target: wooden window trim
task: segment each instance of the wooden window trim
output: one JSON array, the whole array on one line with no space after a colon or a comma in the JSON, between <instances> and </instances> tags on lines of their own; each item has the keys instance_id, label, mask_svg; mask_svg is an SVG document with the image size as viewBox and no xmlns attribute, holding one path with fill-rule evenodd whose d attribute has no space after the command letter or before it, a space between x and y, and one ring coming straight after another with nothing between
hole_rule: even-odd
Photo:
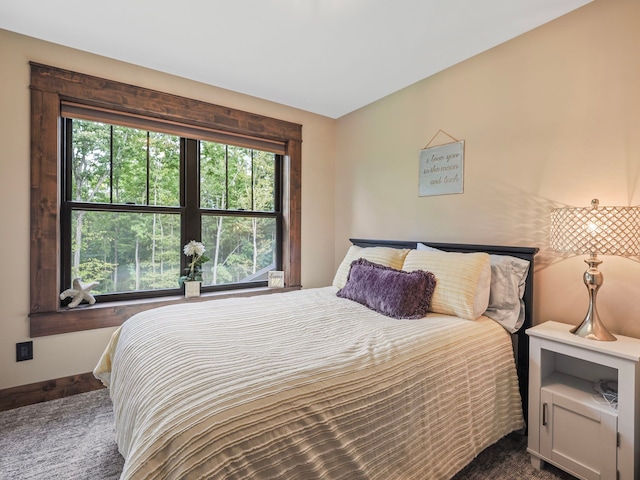
<instances>
[{"instance_id":1,"label":"wooden window trim","mask_svg":"<svg viewBox=\"0 0 640 480\"><path fill-rule=\"evenodd\" d=\"M86 106L193 128L193 129L238 137L261 139L267 144L284 146L283 183L283 220L282 259L286 287L290 289L301 288L301 155L302 129L301 125L88 75L30 62L31 70L31 206L30 321L31 337L50 335L120 325L132 314L162 305L187 301L181 297L167 297L145 300L99 304L71 309L60 307L59 294L63 289L60 283L60 179L61 151L60 138L62 102ZM269 289L260 288L221 292L201 297L202 300L231 296L268 293Z\"/></svg>"},{"instance_id":2,"label":"wooden window trim","mask_svg":"<svg viewBox=\"0 0 640 480\"><path fill-rule=\"evenodd\" d=\"M108 110L91 106L77 104L61 100L61 116L100 122L163 133L200 140L205 140L218 143L229 144L254 149L267 151L282 155L286 154L284 141L277 141L234 133L233 134L208 127L158 119Z\"/></svg>"}]
</instances>

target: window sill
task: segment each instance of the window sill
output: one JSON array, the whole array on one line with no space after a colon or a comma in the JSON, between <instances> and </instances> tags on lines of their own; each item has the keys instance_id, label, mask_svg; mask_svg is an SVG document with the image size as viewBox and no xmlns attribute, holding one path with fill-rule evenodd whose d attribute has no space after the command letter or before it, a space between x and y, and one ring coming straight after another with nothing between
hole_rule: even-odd
<instances>
[{"instance_id":1,"label":"window sill","mask_svg":"<svg viewBox=\"0 0 640 480\"><path fill-rule=\"evenodd\" d=\"M87 305L81 305L73 309L63 308L54 312L30 313L30 338L102 328L120 326L123 322L136 313L162 306L174 304L230 298L254 296L298 290L299 286L274 289L266 287L261 287L220 292L203 293L200 297L194 297L186 299L182 296L176 296L121 302L97 303L91 306Z\"/></svg>"}]
</instances>

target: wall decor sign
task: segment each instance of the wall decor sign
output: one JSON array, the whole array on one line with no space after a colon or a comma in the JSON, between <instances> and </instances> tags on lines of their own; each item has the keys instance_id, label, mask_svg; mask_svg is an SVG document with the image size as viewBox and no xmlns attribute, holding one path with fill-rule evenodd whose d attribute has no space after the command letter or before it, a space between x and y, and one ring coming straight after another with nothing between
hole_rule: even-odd
<instances>
[{"instance_id":1,"label":"wall decor sign","mask_svg":"<svg viewBox=\"0 0 640 480\"><path fill-rule=\"evenodd\" d=\"M420 151L419 166L419 196L426 196L463 193L464 167L464 141L458 141L433 147L426 147Z\"/></svg>"}]
</instances>

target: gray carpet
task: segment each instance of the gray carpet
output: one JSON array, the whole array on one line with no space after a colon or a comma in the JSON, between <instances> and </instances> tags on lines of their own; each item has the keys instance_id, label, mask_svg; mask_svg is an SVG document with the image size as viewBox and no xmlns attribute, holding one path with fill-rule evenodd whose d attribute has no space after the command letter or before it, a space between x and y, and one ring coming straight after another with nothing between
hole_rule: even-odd
<instances>
[{"instance_id":1,"label":"gray carpet","mask_svg":"<svg viewBox=\"0 0 640 480\"><path fill-rule=\"evenodd\" d=\"M114 439L115 434L111 401L106 390L100 390L0 413L0 480L25 480L32 479L97 480L118 479L124 461L118 452ZM548 466L543 471L537 471L531 466L526 449L526 437L513 433L485 450L466 468L456 476L453 480L495 480L518 479L575 480L572 476Z\"/></svg>"},{"instance_id":2,"label":"gray carpet","mask_svg":"<svg viewBox=\"0 0 640 480\"><path fill-rule=\"evenodd\" d=\"M67 479L87 480L118 479L124 463L115 443L115 432L111 402L106 389L91 392L7 411L0 413L0 479L24 480Z\"/></svg>"}]
</instances>

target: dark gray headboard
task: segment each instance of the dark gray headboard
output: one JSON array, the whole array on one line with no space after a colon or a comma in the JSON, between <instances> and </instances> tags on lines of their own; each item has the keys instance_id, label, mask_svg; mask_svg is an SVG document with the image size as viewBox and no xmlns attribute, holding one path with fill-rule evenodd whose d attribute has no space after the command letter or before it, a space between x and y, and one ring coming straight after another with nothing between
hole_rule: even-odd
<instances>
[{"instance_id":1,"label":"dark gray headboard","mask_svg":"<svg viewBox=\"0 0 640 480\"><path fill-rule=\"evenodd\" d=\"M526 280L525 291L523 299L525 304L525 321L522 327L514 334L514 353L516 361L519 384L525 418L527 418L529 349L528 337L525 333L526 329L532 326L533 316L533 301L534 285L533 281L534 257L539 248L531 247L499 246L445 243L438 243L426 241L419 242L434 248L450 252L470 253L475 252L485 252L491 254L512 256L524 259L530 262L529 274ZM363 247L373 247L378 246L415 249L418 242L414 241L381 240L365 239L350 239L352 244Z\"/></svg>"}]
</instances>

